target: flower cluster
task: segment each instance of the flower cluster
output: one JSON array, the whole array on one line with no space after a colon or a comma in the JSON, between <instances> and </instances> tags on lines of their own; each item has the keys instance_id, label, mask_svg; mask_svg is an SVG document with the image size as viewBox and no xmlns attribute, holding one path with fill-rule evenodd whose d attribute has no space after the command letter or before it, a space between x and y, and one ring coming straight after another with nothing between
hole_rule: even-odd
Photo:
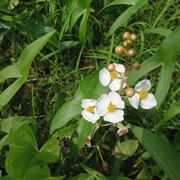
<instances>
[{"instance_id":1,"label":"flower cluster","mask_svg":"<svg viewBox=\"0 0 180 180\"><path fill-rule=\"evenodd\" d=\"M150 109L157 105L156 99L152 93L148 93L151 87L151 82L147 79L143 80L136 84L135 88L129 87L128 82L128 77L126 69L123 64L112 63L106 68L101 69L99 73L99 79L100 83L104 86L108 86L111 91L107 94L102 94L97 100L91 99L83 99L81 105L83 109L82 114L83 118L92 123L95 123L102 117L105 121L113 123L118 123L124 120L124 110L125 106L124 99L127 98L131 106L136 109L140 107L144 109ZM126 33L122 36L127 41L131 36L135 41L135 35L130 35ZM139 69L139 64L134 62L133 67L135 69ZM116 46L115 51L117 55L117 48Z\"/></svg>"}]
</instances>

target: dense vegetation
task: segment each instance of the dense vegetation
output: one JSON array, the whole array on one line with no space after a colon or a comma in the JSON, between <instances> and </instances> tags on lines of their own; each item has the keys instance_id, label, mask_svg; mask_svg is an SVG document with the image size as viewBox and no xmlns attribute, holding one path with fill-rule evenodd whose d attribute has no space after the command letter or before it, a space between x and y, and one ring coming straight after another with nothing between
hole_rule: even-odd
<instances>
[{"instance_id":1,"label":"dense vegetation","mask_svg":"<svg viewBox=\"0 0 180 180\"><path fill-rule=\"evenodd\" d=\"M11 180L23 180L96 179L118 179L122 180L135 179L171 179L176 180L180 179L180 122L177 117L180 112L179 94L180 88L179 72L180 68L179 58L180 46L180 28L179 24L180 10L178 0L80 0L2 0L0 4L0 179ZM102 68L106 67L111 63L120 63L126 65L128 70L137 65L141 68L134 68L128 77L128 83L133 88L139 80L150 79L152 86L151 90L155 95L158 105L149 111L141 108L137 110L131 107L125 97L126 107L123 122L117 125L100 120L95 124L86 121L81 115L82 108L81 103L82 99L91 98L97 99L103 93L107 93L107 88L102 86L99 82L98 73ZM121 55L114 51L116 47L123 44L123 32L129 32L135 34L137 38L132 47L136 52L133 57ZM120 126L126 127L128 132L119 132Z\"/></svg>"}]
</instances>

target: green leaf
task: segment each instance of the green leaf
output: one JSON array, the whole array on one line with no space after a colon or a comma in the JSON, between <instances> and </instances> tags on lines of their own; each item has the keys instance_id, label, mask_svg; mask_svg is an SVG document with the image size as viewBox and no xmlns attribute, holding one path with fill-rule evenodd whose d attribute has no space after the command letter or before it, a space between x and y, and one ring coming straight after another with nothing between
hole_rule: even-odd
<instances>
[{"instance_id":1,"label":"green leaf","mask_svg":"<svg viewBox=\"0 0 180 180\"><path fill-rule=\"evenodd\" d=\"M156 135L149 131L139 127L133 126L131 129L134 134L138 139L151 156L157 163L172 180L175 180L180 179L180 173L179 169L180 165L180 156L174 148L170 145L166 139L160 136Z\"/></svg>"},{"instance_id":2,"label":"green leaf","mask_svg":"<svg viewBox=\"0 0 180 180\"><path fill-rule=\"evenodd\" d=\"M1 130L6 133L11 133L9 132L13 129L16 129L21 126L21 125L25 123L29 123L31 120L30 118L22 116L15 116L11 117L7 119L3 119L1 123Z\"/></svg>"},{"instance_id":3,"label":"green leaf","mask_svg":"<svg viewBox=\"0 0 180 180\"><path fill-rule=\"evenodd\" d=\"M43 145L38 154L38 159L42 160L44 162L48 163L52 163L57 161L60 154L60 147L58 141L56 137L53 137L50 139Z\"/></svg>"},{"instance_id":4,"label":"green leaf","mask_svg":"<svg viewBox=\"0 0 180 180\"><path fill-rule=\"evenodd\" d=\"M27 124L23 124L18 128L12 129L9 134L8 140L8 144L10 148L10 149L7 155L5 167L8 174L12 179L32 180L36 180L55 179L61 179L64 177L50 177L50 171L48 166L47 163L51 163L57 160L59 156L59 146L56 137L53 137L43 145L40 151L38 151L36 140L34 134L31 129Z\"/></svg>"},{"instance_id":5,"label":"green leaf","mask_svg":"<svg viewBox=\"0 0 180 180\"><path fill-rule=\"evenodd\" d=\"M87 136L91 136L96 127L96 125L91 123L87 121L83 118L81 118L79 123L79 125L77 129L78 137L74 138L74 142L78 149L79 150L86 144L86 140Z\"/></svg>"},{"instance_id":6,"label":"green leaf","mask_svg":"<svg viewBox=\"0 0 180 180\"><path fill-rule=\"evenodd\" d=\"M0 79L0 82L8 78L13 77L19 76L19 71L21 75L21 77L14 82L6 89L0 94L0 108L4 107L10 100L21 87L26 81L28 79L29 71L31 64L35 57L39 52L45 45L54 33L54 31L52 31L38 39L29 45L22 51L18 61L15 65L12 66L12 65L6 68L0 72L0 74L2 77L2 79ZM12 70L12 72L9 71ZM8 74L5 73L9 72L8 73Z\"/></svg>"},{"instance_id":7,"label":"green leaf","mask_svg":"<svg viewBox=\"0 0 180 180\"><path fill-rule=\"evenodd\" d=\"M27 169L27 171L24 177L23 176L23 180L45 180L49 175L50 177L50 172L49 168L47 164L40 163L40 164L35 165L32 167Z\"/></svg>"},{"instance_id":8,"label":"green leaf","mask_svg":"<svg viewBox=\"0 0 180 180\"><path fill-rule=\"evenodd\" d=\"M89 14L90 14L88 9L86 9L83 16L82 20L80 24L79 31L80 41L84 44L86 41L86 36L87 32L88 22Z\"/></svg>"},{"instance_id":9,"label":"green leaf","mask_svg":"<svg viewBox=\"0 0 180 180\"><path fill-rule=\"evenodd\" d=\"M175 116L179 114L180 114L180 102L176 102L178 103L175 103L172 105L170 107L166 112L165 111L164 118L158 123L157 128L161 127Z\"/></svg>"},{"instance_id":10,"label":"green leaf","mask_svg":"<svg viewBox=\"0 0 180 180\"><path fill-rule=\"evenodd\" d=\"M33 159L37 152L37 146L34 135L32 131L28 126L24 124L17 130L11 136L10 149L7 156L5 166L9 176L15 179L24 177L24 176L26 172L30 167L30 164L32 167Z\"/></svg>"},{"instance_id":11,"label":"green leaf","mask_svg":"<svg viewBox=\"0 0 180 180\"><path fill-rule=\"evenodd\" d=\"M126 24L127 22L131 16L132 16L143 6L149 1L145 0L138 0L134 5L130 7L123 13L118 17L110 28L109 33L108 31L108 36L112 35L118 28L124 26L125 22Z\"/></svg>"},{"instance_id":12,"label":"green leaf","mask_svg":"<svg viewBox=\"0 0 180 180\"><path fill-rule=\"evenodd\" d=\"M81 163L82 168L89 174L93 176L94 178L99 179L106 179L106 177L104 175L97 171Z\"/></svg>"},{"instance_id":13,"label":"green leaf","mask_svg":"<svg viewBox=\"0 0 180 180\"><path fill-rule=\"evenodd\" d=\"M156 28L146 29L144 33L148 34L151 33L157 34L167 37L172 33L172 31L168 29L163 28L159 27L161 28Z\"/></svg>"},{"instance_id":14,"label":"green leaf","mask_svg":"<svg viewBox=\"0 0 180 180\"><path fill-rule=\"evenodd\" d=\"M81 102L83 98L91 98L95 99L99 97L102 93L106 93L108 90L109 89L104 87L99 83L98 72L94 72L88 76L80 83L79 87L76 92L75 95L74 99L64 104L58 111L52 121L51 126L50 132L51 134L56 130L62 127L72 119L74 118L81 113L82 109L81 106ZM93 82L92 80L93 78Z\"/></svg>"},{"instance_id":15,"label":"green leaf","mask_svg":"<svg viewBox=\"0 0 180 180\"><path fill-rule=\"evenodd\" d=\"M18 78L22 77L22 76L19 69L16 65L11 65L7 67L0 71L0 83L6 80L7 79L14 78Z\"/></svg>"},{"instance_id":16,"label":"green leaf","mask_svg":"<svg viewBox=\"0 0 180 180\"><path fill-rule=\"evenodd\" d=\"M108 8L115 5L134 5L135 4L137 0L112 0L114 1L110 2L103 7L100 11L100 12L107 8Z\"/></svg>"},{"instance_id":17,"label":"green leaf","mask_svg":"<svg viewBox=\"0 0 180 180\"><path fill-rule=\"evenodd\" d=\"M92 176L88 174L82 173L78 175L71 178L71 180L97 180Z\"/></svg>"},{"instance_id":18,"label":"green leaf","mask_svg":"<svg viewBox=\"0 0 180 180\"><path fill-rule=\"evenodd\" d=\"M118 142L115 148L115 154L120 154L120 155L122 154L128 156L132 156L136 151L139 145L137 140L129 140L125 141L121 143Z\"/></svg>"}]
</instances>

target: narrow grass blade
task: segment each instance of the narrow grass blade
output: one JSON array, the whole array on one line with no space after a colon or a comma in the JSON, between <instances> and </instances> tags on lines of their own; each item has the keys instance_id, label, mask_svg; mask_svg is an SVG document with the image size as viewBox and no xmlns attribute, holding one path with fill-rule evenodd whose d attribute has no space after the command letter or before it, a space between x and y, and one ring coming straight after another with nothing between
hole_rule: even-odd
<instances>
[{"instance_id":1,"label":"narrow grass blade","mask_svg":"<svg viewBox=\"0 0 180 180\"><path fill-rule=\"evenodd\" d=\"M100 12L107 8L112 7L110 6L121 5L133 5L138 1L136 0L115 0L105 5L100 11Z\"/></svg>"}]
</instances>

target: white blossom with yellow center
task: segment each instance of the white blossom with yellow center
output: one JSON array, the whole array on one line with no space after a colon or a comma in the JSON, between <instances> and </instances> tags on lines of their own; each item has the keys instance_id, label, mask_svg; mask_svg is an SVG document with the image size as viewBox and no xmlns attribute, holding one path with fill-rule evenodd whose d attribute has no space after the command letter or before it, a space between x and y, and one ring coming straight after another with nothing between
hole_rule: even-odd
<instances>
[{"instance_id":1,"label":"white blossom with yellow center","mask_svg":"<svg viewBox=\"0 0 180 180\"><path fill-rule=\"evenodd\" d=\"M121 77L121 73L122 75L125 71L125 69L124 65L120 64L113 63L115 67L115 70L113 71L109 71L107 68L103 68L99 73L99 79L100 81L103 86L107 86L109 85L110 90L115 91L116 91L120 90L123 86L124 83Z\"/></svg>"},{"instance_id":2,"label":"white blossom with yellow center","mask_svg":"<svg viewBox=\"0 0 180 180\"><path fill-rule=\"evenodd\" d=\"M140 104L141 108L146 109L150 109L157 105L157 102L154 95L152 93L148 93L149 89L150 91L151 85L150 81L146 79L147 80L144 80L140 82L136 85L134 91L135 89L135 94L131 97L128 98L131 105L136 109L138 109L138 108Z\"/></svg>"},{"instance_id":3,"label":"white blossom with yellow center","mask_svg":"<svg viewBox=\"0 0 180 180\"><path fill-rule=\"evenodd\" d=\"M112 123L116 123L120 122L124 120L124 111L121 109L124 109L125 105L124 102L121 97L117 92L113 91L112 91L107 94L102 94L100 98L98 100L96 106L97 111L100 117L104 116L103 117L104 121L110 122Z\"/></svg>"},{"instance_id":4,"label":"white blossom with yellow center","mask_svg":"<svg viewBox=\"0 0 180 180\"><path fill-rule=\"evenodd\" d=\"M84 119L92 123L94 123L100 118L96 110L96 103L97 101L93 99L83 99L81 105L82 108L84 109L81 113Z\"/></svg>"}]
</instances>

